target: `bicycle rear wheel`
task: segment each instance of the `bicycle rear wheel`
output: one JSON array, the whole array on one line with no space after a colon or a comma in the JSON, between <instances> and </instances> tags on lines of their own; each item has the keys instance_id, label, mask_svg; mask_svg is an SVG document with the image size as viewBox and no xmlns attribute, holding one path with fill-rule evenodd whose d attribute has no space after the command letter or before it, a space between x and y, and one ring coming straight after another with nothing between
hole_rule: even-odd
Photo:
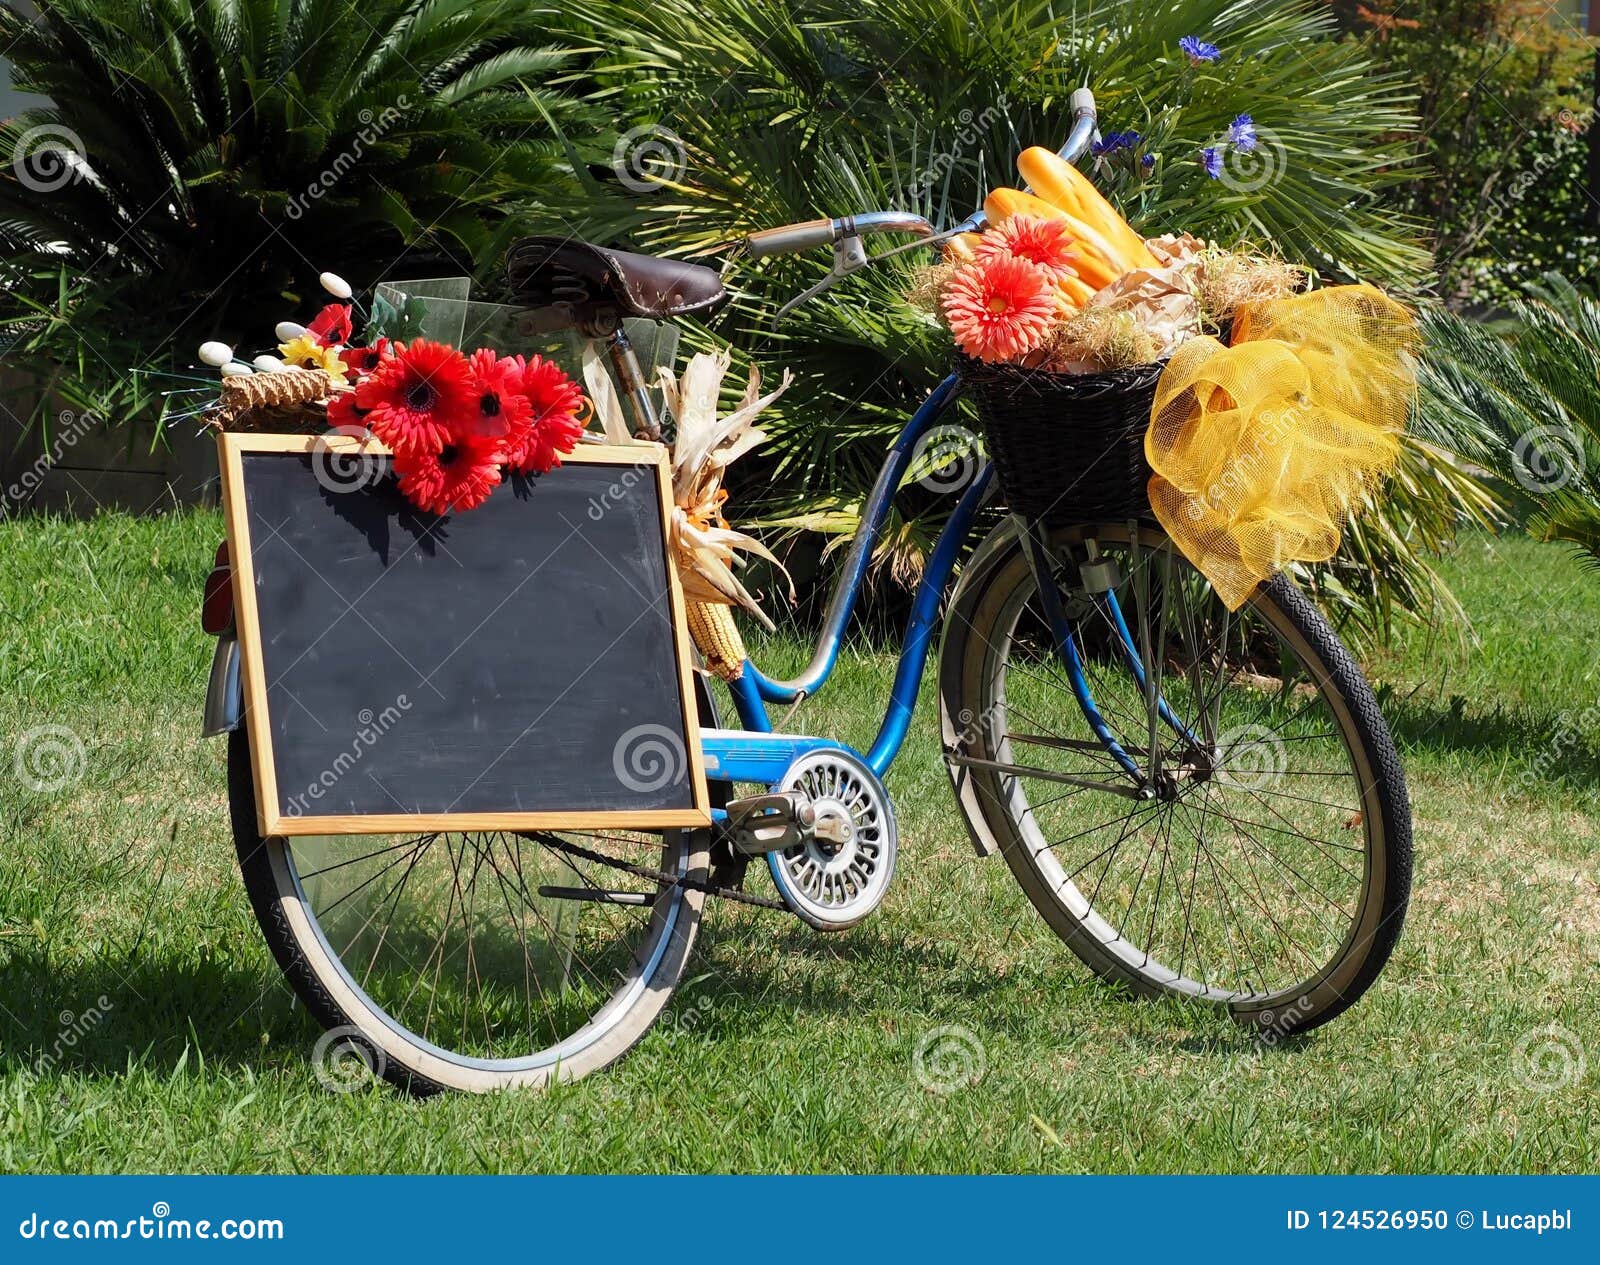
<instances>
[{"instance_id":1,"label":"bicycle rear wheel","mask_svg":"<svg viewBox=\"0 0 1600 1265\"><path fill-rule=\"evenodd\" d=\"M355 1053L375 1073L419 1095L446 1088L480 1092L575 1079L617 1060L642 1037L668 1002L692 952L705 896L691 887L635 877L571 851L572 846L693 882L704 882L709 867L707 831L578 833L564 832L262 838L257 830L248 735L241 729L229 737L230 806L241 873L256 916L281 970L314 1017L341 1042L334 1055Z\"/></svg>"},{"instance_id":2,"label":"bicycle rear wheel","mask_svg":"<svg viewBox=\"0 0 1600 1265\"><path fill-rule=\"evenodd\" d=\"M1371 690L1338 638L1303 595L1282 577L1263 587L1239 613L1227 612L1202 578L1159 531L1107 524L1054 533L1048 551L1062 568L1061 596L1087 689L1105 724L1091 726L1052 638L1033 572L1019 543L1003 529L979 554L950 621L941 692L945 740L957 793L980 848L1000 850L1032 903L1074 952L1098 973L1144 994L1175 994L1223 1005L1240 1021L1284 1034L1316 1027L1352 1004L1375 981L1399 937L1411 883L1411 822L1401 766Z\"/></svg>"}]
</instances>

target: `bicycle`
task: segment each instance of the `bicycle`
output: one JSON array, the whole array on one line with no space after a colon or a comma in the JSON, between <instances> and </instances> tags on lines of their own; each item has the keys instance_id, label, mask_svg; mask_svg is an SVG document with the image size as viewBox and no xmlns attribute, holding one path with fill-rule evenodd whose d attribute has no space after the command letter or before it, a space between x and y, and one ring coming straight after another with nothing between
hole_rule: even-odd
<instances>
[{"instance_id":1,"label":"bicycle","mask_svg":"<svg viewBox=\"0 0 1600 1265\"><path fill-rule=\"evenodd\" d=\"M1374 984L1399 936L1410 890L1411 824L1404 775L1372 690L1324 617L1285 577L1271 580L1234 616L1152 523L1084 523L1054 530L1013 517L973 547L947 604L944 596L994 487L986 464L964 489L918 585L882 726L865 753L825 737L775 732L767 710L814 695L826 686L888 508L918 449L962 389L953 373L917 409L888 453L845 561L809 666L793 680L774 680L746 661L728 687L740 729L720 728L711 690L700 683L704 755L717 806L712 830L594 836L575 831L316 839L259 838L236 658L224 634L213 673L206 731L228 734L232 823L244 884L275 959L313 1015L386 1078L415 1092L500 1089L579 1077L613 1062L645 1035L684 976L708 895L786 910L823 932L854 927L880 904L899 851L894 807L881 782L905 740L936 629L942 627L937 673L940 725L951 786L978 856L1001 854L1036 910L1090 969L1143 995L1177 995L1222 1007L1243 1025L1285 1036L1330 1021ZM563 242L513 270L522 296L553 304L577 275L599 299L577 315L603 336L644 435L660 434L622 319L704 314L724 301L719 276L705 268ZM866 234L895 231L940 241L920 217L880 212L764 230L747 240L754 257L831 247L835 267L801 302L864 265ZM1075 162L1096 135L1093 97L1080 91L1064 157ZM765 859L776 898L743 890L744 864Z\"/></svg>"}]
</instances>

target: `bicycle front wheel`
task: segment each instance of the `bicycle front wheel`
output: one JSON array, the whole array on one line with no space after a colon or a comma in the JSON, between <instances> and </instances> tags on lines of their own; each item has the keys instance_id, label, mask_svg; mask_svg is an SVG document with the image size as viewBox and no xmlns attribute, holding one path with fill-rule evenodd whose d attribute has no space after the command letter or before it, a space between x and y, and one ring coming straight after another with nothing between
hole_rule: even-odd
<instances>
[{"instance_id":1,"label":"bicycle front wheel","mask_svg":"<svg viewBox=\"0 0 1600 1265\"><path fill-rule=\"evenodd\" d=\"M233 829L243 879L262 931L289 983L338 1044L319 1043L318 1075L343 1089L345 1073L367 1069L416 1094L543 1086L553 1079L576 1079L619 1058L642 1037L669 1001L692 952L705 895L687 884L631 874L593 859L605 856L649 874L704 884L709 862L707 831L579 833L415 833L379 836L262 838L257 831L249 738L242 729L229 736L229 779Z\"/></svg>"},{"instance_id":2,"label":"bicycle front wheel","mask_svg":"<svg viewBox=\"0 0 1600 1265\"><path fill-rule=\"evenodd\" d=\"M1410 813L1401 767L1372 691L1346 649L1306 597L1281 577L1262 587L1240 612L1229 612L1162 532L1107 524L1055 533L1047 549L1060 568L1060 597L1078 662L1070 667L1054 643L1032 568L1018 542L1001 538L975 558L975 571L949 625L941 703L951 776L978 843L999 850L1033 904L1072 950L1098 973L1144 994L1175 994L1225 1006L1240 1021L1283 1034L1316 1027L1352 1004L1375 981L1397 942L1407 905L1411 870Z\"/></svg>"}]
</instances>

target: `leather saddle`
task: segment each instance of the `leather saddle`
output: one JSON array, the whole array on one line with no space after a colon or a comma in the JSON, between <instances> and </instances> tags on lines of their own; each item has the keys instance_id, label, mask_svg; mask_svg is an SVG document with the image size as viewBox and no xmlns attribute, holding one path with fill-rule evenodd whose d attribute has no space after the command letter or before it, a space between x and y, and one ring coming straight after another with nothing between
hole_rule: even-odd
<instances>
[{"instance_id":1,"label":"leather saddle","mask_svg":"<svg viewBox=\"0 0 1600 1265\"><path fill-rule=\"evenodd\" d=\"M612 328L624 317L661 320L674 317L714 313L729 300L716 270L680 261L620 251L558 236L535 236L520 241L507 253L507 276L517 302L530 307L557 309L564 322L593 330Z\"/></svg>"}]
</instances>

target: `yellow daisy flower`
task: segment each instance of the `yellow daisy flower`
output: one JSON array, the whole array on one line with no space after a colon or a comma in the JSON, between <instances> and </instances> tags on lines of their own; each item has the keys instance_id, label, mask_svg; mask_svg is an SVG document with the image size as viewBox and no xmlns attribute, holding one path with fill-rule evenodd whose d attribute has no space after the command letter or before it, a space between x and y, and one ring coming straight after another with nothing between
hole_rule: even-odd
<instances>
[{"instance_id":1,"label":"yellow daisy flower","mask_svg":"<svg viewBox=\"0 0 1600 1265\"><path fill-rule=\"evenodd\" d=\"M320 345L308 335L302 335L279 346L280 356L288 366L300 368L322 370L337 384L346 381L347 367L340 358L337 349Z\"/></svg>"}]
</instances>

